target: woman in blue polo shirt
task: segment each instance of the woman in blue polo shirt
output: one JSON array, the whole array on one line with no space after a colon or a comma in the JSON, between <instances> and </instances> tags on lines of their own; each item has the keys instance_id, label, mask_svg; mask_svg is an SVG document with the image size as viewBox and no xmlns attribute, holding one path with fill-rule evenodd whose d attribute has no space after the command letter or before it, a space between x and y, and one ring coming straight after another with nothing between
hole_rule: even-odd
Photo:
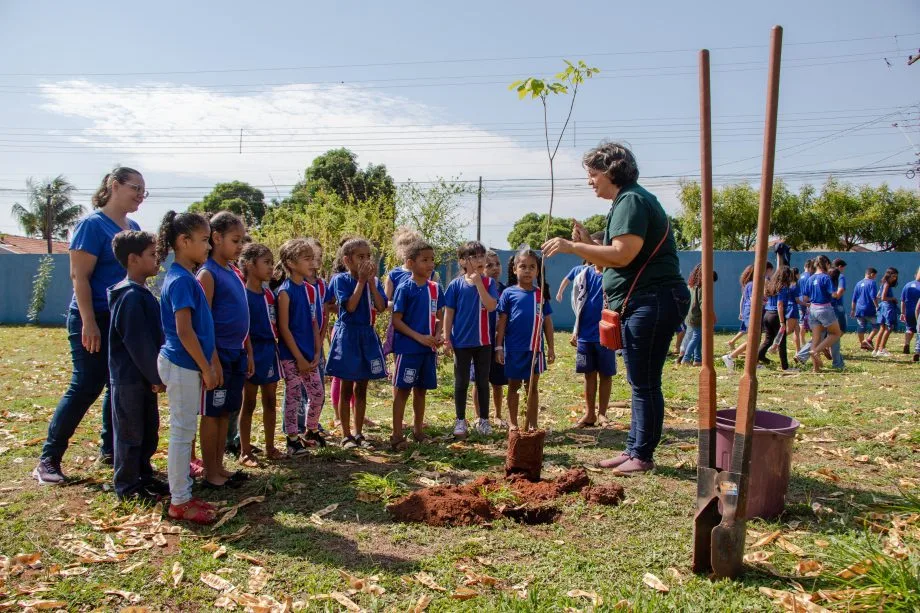
<instances>
[{"instance_id":1,"label":"woman in blue polo shirt","mask_svg":"<svg viewBox=\"0 0 920 613\"><path fill-rule=\"evenodd\" d=\"M70 266L74 292L67 318L67 326L73 365L72 379L68 389L59 402L49 425L47 439L38 465L32 474L41 484L61 484L65 479L60 467L61 460L75 431L89 407L95 402L104 389L100 458L103 462L111 463L113 451L111 406L109 397L108 346L109 310L106 289L124 279L126 272L116 259L111 245L114 235L124 230L140 230L139 225L126 216L137 211L147 195L144 178L138 171L125 167L117 167L105 176L92 198L95 211L80 221L75 228L70 245Z\"/></svg>"}]
</instances>

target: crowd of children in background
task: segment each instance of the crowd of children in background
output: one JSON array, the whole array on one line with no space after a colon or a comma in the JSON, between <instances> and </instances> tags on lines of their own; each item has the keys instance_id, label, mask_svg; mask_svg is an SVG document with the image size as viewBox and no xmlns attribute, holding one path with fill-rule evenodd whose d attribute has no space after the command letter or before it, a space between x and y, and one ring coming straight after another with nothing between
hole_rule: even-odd
<instances>
[{"instance_id":1,"label":"crowd of children in background","mask_svg":"<svg viewBox=\"0 0 920 613\"><path fill-rule=\"evenodd\" d=\"M391 449L406 448L404 416L412 397L411 437L418 442L426 441L426 391L438 388L438 355L454 356L454 437L468 436L467 395L473 381L476 433L489 436L493 424L512 429L538 427L539 377L556 358L550 292L538 253L523 247L507 263L507 286L499 281L502 267L497 255L475 240L462 244L456 254L461 273L443 289L436 274L436 250L416 232L401 227L393 241L399 264L381 281L370 241L348 236L338 246L330 279L321 276L323 247L313 238L292 238L281 245L276 258L269 247L249 240L243 220L226 210L208 219L198 213L166 213L157 236L133 230L116 234L111 247L128 277L108 290L111 318L109 350L116 452L114 480L117 496L151 502L170 493L169 517L201 523L213 522L217 508L192 495L196 475L205 489L237 488L250 477L243 469L231 471L224 466L225 451L236 453L243 468L259 467L261 455L270 460L301 456L328 443L321 416L326 400L326 377L330 377L334 420L344 449L371 447L365 435L368 381L389 378L393 387ZM842 367L840 339L846 327L844 262L821 256L807 262L802 275L783 258L767 267L763 305L763 339L756 358L765 365L776 352L782 369L788 372L787 338L794 339L796 364L811 360L817 372L826 356ZM555 296L559 302L571 283L575 323L570 342L576 349L576 372L584 375L585 411L576 428L605 423L617 355L599 344L598 325L604 304L602 271L586 262L570 270ZM897 294L898 271L889 267L879 283L872 267L853 290L850 315L857 320L860 346L878 357L888 357L887 342L900 321L907 324L904 348L906 354L920 314L920 273ZM678 335L679 363L698 366L702 361L702 276L699 264L690 274L691 307ZM154 479L151 458L157 449L159 420L156 393L166 391L169 407L168 484ZM746 331L752 309L753 265L741 274L740 329L722 360L731 369L744 349L735 344ZM170 252L175 253L157 300L146 285ZM252 444L253 412L261 394L265 450ZM283 380L282 426L286 450L275 448L278 384ZM388 310L393 314L383 344L374 327L378 315ZM920 361L920 338L918 334L913 361ZM507 386L507 423L501 416ZM520 411L522 389L526 391L526 406ZM202 458L194 453L197 437ZM490 422L490 400L496 421ZM386 356L393 354L390 373Z\"/></svg>"},{"instance_id":2,"label":"crowd of children in background","mask_svg":"<svg viewBox=\"0 0 920 613\"><path fill-rule=\"evenodd\" d=\"M169 517L207 524L215 520L216 507L192 495L195 475L204 489L237 488L250 477L243 469L232 471L223 466L225 451L236 452L244 469L260 466L259 455L271 460L304 455L310 448L326 446L328 435L320 420L326 397L326 377L332 378L332 398L343 449L371 447L365 435L368 381L390 377L393 389L391 449L406 448L403 419L410 396L414 411L410 435L418 442L426 440L425 404L427 391L438 387L437 354L454 357L455 438L468 436L466 406L469 381L475 384L476 433L491 435L490 399L494 405L497 424L513 429L538 427L538 377L555 358L549 289L542 277L540 257L532 250L522 248L508 263L508 285L500 284L501 266L497 255L475 240L461 245L457 254L461 274L442 289L435 272L435 249L417 233L401 228L393 243L401 263L381 282L370 242L360 237L348 237L339 244L331 279L321 277L322 246L312 238L292 238L281 245L276 258L269 247L249 240L242 219L225 210L208 219L198 213L167 213L157 236L139 231L121 232L113 240L114 251L128 278L109 290L112 317L110 358L115 398L115 488L119 497L151 502L170 493ZM591 314L581 308L585 331L577 333L580 360L578 372L588 372L586 364L601 364L601 407L606 407L615 362L599 358L596 338L601 296L599 275L593 268L579 280L590 294ZM154 480L150 461L158 443L157 391L169 397L168 484ZM159 303L146 285L170 252L175 255L162 284ZM252 444L253 413L261 393L265 450ZM284 452L274 445L279 385L283 379L281 421L286 443ZM377 316L389 309L393 315L383 344L374 327ZM501 419L503 387L507 386L508 422ZM527 389L523 421L518 420L520 392ZM595 421L593 403L584 423ZM393 354L392 372L388 372L387 354ZM195 457L196 438L202 455Z\"/></svg>"},{"instance_id":3,"label":"crowd of children in background","mask_svg":"<svg viewBox=\"0 0 920 613\"><path fill-rule=\"evenodd\" d=\"M830 359L834 368L841 369L845 365L839 342L847 329L845 261L839 258L832 262L824 254L806 261L802 272L788 265L788 254L784 257L778 252L778 268L768 261L766 265L762 311L762 341L757 352L758 368L771 362L768 353L778 354L781 368L785 373L797 371L788 362L787 339L791 338L795 346L794 362L802 367L810 360L815 373L820 371L826 359ZM848 315L856 319L860 347L876 358L891 357L887 344L891 333L897 331L900 322L905 324L903 354L911 353L911 341L916 338L912 361L920 363L920 338L917 334L917 322L920 315L920 268L916 272L914 280L906 284L898 295L898 270L888 267L879 283L876 279L879 271L870 267L853 289ZM733 370L737 358L744 354L746 346L736 344L747 333L752 307L754 265L748 265L740 275L739 331L728 343L730 351L720 358L726 367ZM700 358L695 338L699 323L697 288L700 270L698 265L689 276L688 283L697 302L692 304L686 323L678 338L679 355L678 363L699 364Z\"/></svg>"}]
</instances>

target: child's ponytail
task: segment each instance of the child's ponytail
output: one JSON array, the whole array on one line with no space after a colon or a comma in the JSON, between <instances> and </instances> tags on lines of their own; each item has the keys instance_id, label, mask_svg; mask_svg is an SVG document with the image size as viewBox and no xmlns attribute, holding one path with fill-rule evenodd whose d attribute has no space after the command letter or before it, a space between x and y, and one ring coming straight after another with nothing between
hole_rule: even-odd
<instances>
[{"instance_id":1,"label":"child's ponytail","mask_svg":"<svg viewBox=\"0 0 920 613\"><path fill-rule=\"evenodd\" d=\"M209 227L207 219L202 215L197 213L178 213L169 210L164 216L161 222L156 241L156 253L159 263L164 262L171 248L174 251L177 238L183 235L190 236L192 231L202 228L206 229Z\"/></svg>"},{"instance_id":2,"label":"child's ponytail","mask_svg":"<svg viewBox=\"0 0 920 613\"><path fill-rule=\"evenodd\" d=\"M275 264L271 280L269 282L269 287L273 292L287 279L287 273L282 261L279 257L279 261Z\"/></svg>"}]
</instances>

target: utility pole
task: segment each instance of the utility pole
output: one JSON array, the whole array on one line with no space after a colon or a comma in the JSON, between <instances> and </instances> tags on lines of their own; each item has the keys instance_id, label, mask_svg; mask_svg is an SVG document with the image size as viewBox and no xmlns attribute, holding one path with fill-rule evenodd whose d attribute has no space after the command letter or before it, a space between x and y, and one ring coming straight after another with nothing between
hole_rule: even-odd
<instances>
[{"instance_id":1,"label":"utility pole","mask_svg":"<svg viewBox=\"0 0 920 613\"><path fill-rule=\"evenodd\" d=\"M52 255L52 221L51 198L51 183L47 186L46 209L46 222L47 244L47 253Z\"/></svg>"},{"instance_id":2,"label":"utility pole","mask_svg":"<svg viewBox=\"0 0 920 613\"><path fill-rule=\"evenodd\" d=\"M477 211L476 234L476 240L479 241L481 240L481 215L482 193L482 178L480 175L479 180L477 195Z\"/></svg>"}]
</instances>

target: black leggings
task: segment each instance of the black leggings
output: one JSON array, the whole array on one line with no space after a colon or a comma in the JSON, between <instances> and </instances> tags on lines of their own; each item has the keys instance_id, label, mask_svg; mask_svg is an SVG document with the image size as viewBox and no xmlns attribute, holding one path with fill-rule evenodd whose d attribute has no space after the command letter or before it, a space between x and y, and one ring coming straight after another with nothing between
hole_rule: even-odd
<instances>
[{"instance_id":1,"label":"black leggings","mask_svg":"<svg viewBox=\"0 0 920 613\"><path fill-rule=\"evenodd\" d=\"M454 348L455 359L454 364L455 385L454 398L456 415L457 419L465 419L468 388L470 381L470 365L473 364L475 372L475 385L479 406L479 418L488 419L490 403L489 375L491 363L492 347L488 344L480 347L460 348Z\"/></svg>"},{"instance_id":2,"label":"black leggings","mask_svg":"<svg viewBox=\"0 0 920 613\"><path fill-rule=\"evenodd\" d=\"M766 333L765 337L759 350L758 359L762 361L766 358L767 352L781 330L781 326L778 313L774 311L766 311L763 321L764 329ZM788 369L788 361L786 347L787 334L783 334L779 344L779 354L781 366L783 370Z\"/></svg>"}]
</instances>

